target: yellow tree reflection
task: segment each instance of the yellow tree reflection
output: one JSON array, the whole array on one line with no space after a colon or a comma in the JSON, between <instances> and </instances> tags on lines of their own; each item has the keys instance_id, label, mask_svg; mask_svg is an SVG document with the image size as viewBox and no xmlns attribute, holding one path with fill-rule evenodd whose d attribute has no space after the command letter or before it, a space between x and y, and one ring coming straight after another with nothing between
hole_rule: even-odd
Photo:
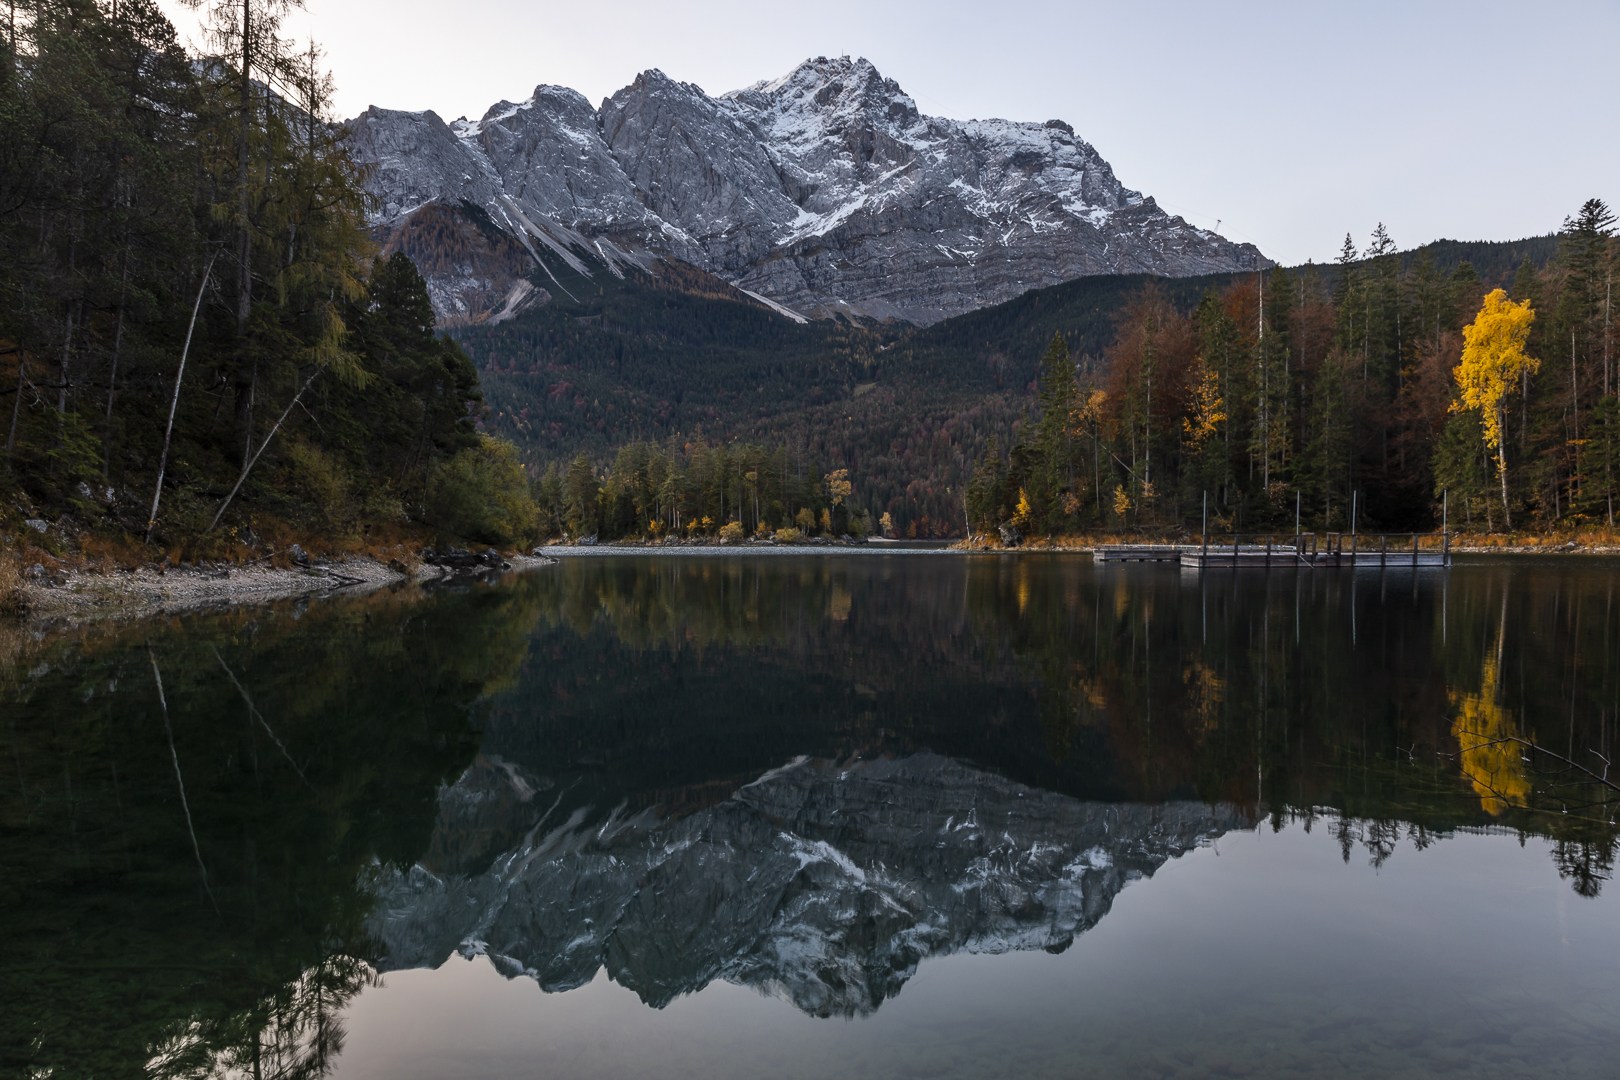
<instances>
[{"instance_id":1,"label":"yellow tree reflection","mask_svg":"<svg viewBox=\"0 0 1620 1080\"><path fill-rule=\"evenodd\" d=\"M1487 657L1482 667L1480 690L1476 693L1453 689L1449 695L1457 713L1451 732L1459 742L1461 768L1482 800L1483 808L1499 817L1512 806L1525 806L1532 789L1526 773L1520 744L1512 740L1519 734L1510 714L1498 701L1500 651Z\"/></svg>"}]
</instances>

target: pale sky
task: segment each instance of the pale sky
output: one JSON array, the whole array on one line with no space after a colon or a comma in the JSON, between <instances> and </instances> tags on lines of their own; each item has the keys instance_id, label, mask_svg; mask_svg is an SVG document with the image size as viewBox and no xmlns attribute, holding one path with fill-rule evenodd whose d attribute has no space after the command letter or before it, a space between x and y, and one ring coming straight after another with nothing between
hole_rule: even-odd
<instances>
[{"instance_id":1,"label":"pale sky","mask_svg":"<svg viewBox=\"0 0 1620 1080\"><path fill-rule=\"evenodd\" d=\"M525 100L538 82L572 86L596 103L653 66L715 94L785 73L810 55L864 55L915 99L924 113L960 119L1066 120L1110 162L1121 181L1200 226L1252 243L1284 264L1333 259L1347 231L1360 247L1380 220L1403 249L1438 238L1504 240L1552 232L1590 196L1620 205L1619 81L1611 54L1620 40L1620 1L1554 0L1537 4L1434 2L1288 3L1132 2L822 0L816 3L498 0L309 0L287 28L326 47L343 117L375 105L477 119L496 100ZM186 40L200 41L195 16L174 0L160 0Z\"/></svg>"}]
</instances>

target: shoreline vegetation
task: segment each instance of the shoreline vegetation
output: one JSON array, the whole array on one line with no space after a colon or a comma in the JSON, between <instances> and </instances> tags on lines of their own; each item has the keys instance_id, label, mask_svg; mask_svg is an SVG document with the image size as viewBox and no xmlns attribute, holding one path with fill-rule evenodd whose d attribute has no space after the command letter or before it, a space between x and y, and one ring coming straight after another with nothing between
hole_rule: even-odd
<instances>
[{"instance_id":1,"label":"shoreline vegetation","mask_svg":"<svg viewBox=\"0 0 1620 1080\"><path fill-rule=\"evenodd\" d=\"M432 548L528 550L538 537L530 480L513 447L479 430L486 411L477 370L459 346L438 331L425 283L407 255L383 256L371 234L363 176L330 109L333 85L318 48L281 36L283 5L263 0L206 1L207 54L188 53L153 0L49 0L17 9L0 40L0 435L0 609L49 602L57 577L137 581L152 573L172 583L203 565L222 582L298 573L290 552L416 567L411 552Z\"/></svg>"},{"instance_id":2,"label":"shoreline vegetation","mask_svg":"<svg viewBox=\"0 0 1620 1080\"><path fill-rule=\"evenodd\" d=\"M1114 339L1099 355L1074 355L1063 328L1055 331L1020 401L1024 415L1011 424L934 430L934 447L957 462L942 481L935 464L914 460L903 492L879 480L910 454L904 446L821 439L813 456L793 430L776 449L696 434L620 444L609 467L581 452L565 468L553 461L537 491L543 535L655 540L730 532L733 540L794 526L806 535L841 535L840 510L851 532L917 539L958 539L975 534L1049 538L1102 533L1263 533L1269 531L1432 532L1443 523L1493 536L1481 546L1544 546L1499 539L1612 531L1620 487L1620 373L1609 302L1616 250L1611 210L1594 198L1564 222L1548 265L1520 264L1505 289L1485 280L1466 261L1444 276L1427 256L1407 264L1381 225L1363 253L1347 238L1337 266L1269 271L1235 279L1183 310L1158 282L1149 281L1112 313Z\"/></svg>"},{"instance_id":3,"label":"shoreline vegetation","mask_svg":"<svg viewBox=\"0 0 1620 1080\"><path fill-rule=\"evenodd\" d=\"M1452 531L1450 549L1453 554L1581 554L1601 555L1620 554L1620 531L1591 529L1537 534L1492 534ZM1027 538L1016 544L1007 544L995 537L983 534L951 544L953 550L1004 552L1090 552L1104 546L1169 545L1196 547L1200 541L1196 534L1163 535L1158 534L1096 534ZM1294 534L1280 531L1274 534L1278 545L1286 544ZM1211 546L1227 540L1227 535L1211 533Z\"/></svg>"},{"instance_id":4,"label":"shoreline vegetation","mask_svg":"<svg viewBox=\"0 0 1620 1080\"><path fill-rule=\"evenodd\" d=\"M579 453L544 467L484 428L497 427L473 360L437 326L424 278L403 251L384 256L371 230L363 175L330 108L334 86L318 48L280 36L281 5L265 0L207 0L208 54L188 53L153 0L51 0L17 9L0 42L0 420L0 615L52 609L88 587L103 607L138 608L195 576L199 594L257 598L273 577L283 594L318 579L310 560L411 577L424 549L522 552L562 539L657 548L840 545L869 539L958 541L964 550L998 550L997 534L1028 550L1087 550L1099 543L1187 535L1206 512L1209 531L1433 529L1443 512L1479 541L1454 550L1611 550L1620 477L1620 373L1610 309L1614 214L1595 198L1565 223L1548 266L1521 265L1508 290L1493 289L1466 263L1443 275L1429 259L1406 265L1382 226L1362 253L1347 240L1337 267L1255 273L1181 311L1151 282L1112 316L1117 334L1102 356L1072 356L1060 330L1023 395L1023 421L932 431L931 446L963 466L946 485L906 451L776 433L745 443L715 414L715 429L620 445L610 460ZM869 479L880 466L916 477L892 498Z\"/></svg>"},{"instance_id":5,"label":"shoreline vegetation","mask_svg":"<svg viewBox=\"0 0 1620 1080\"><path fill-rule=\"evenodd\" d=\"M1381 225L1361 263L1349 237L1331 280L1312 266L1295 275L1276 269L1206 295L1192 312L1178 310L1152 283L1116 315L1117 334L1102 363L1074 358L1061 331L1052 336L1034 385L1034 404L1006 451L990 436L963 493L969 532L1047 537L1132 529L1244 534L1276 531L1431 532L1444 520L1472 532L1557 534L1592 527L1613 531L1620 492L1620 376L1609 300L1617 255L1612 211L1594 198L1565 222L1549 266L1521 265L1508 288L1492 287L1465 263L1445 278L1427 261L1406 268Z\"/></svg>"},{"instance_id":6,"label":"shoreline vegetation","mask_svg":"<svg viewBox=\"0 0 1620 1080\"><path fill-rule=\"evenodd\" d=\"M311 554L295 544L261 559L169 560L134 565L111 558L40 556L41 560L25 566L16 552L0 553L0 614L40 624L182 613L224 606L252 605L301 596L328 595L452 579L457 571L422 558L424 553L398 542L390 547ZM552 540L525 555L513 550L497 552L506 569L523 571L553 564L557 558L622 554L678 556L685 555L1086 554L1111 545L1198 545L1197 535L1155 532L1091 534L1029 538L1012 545L984 533L956 542L901 540L866 537L776 539L772 537L737 539L703 535L686 539ZM1620 555L1620 532L1592 529L1544 534L1452 533L1451 552L1463 555ZM1286 543L1291 534L1278 533L1278 544Z\"/></svg>"}]
</instances>

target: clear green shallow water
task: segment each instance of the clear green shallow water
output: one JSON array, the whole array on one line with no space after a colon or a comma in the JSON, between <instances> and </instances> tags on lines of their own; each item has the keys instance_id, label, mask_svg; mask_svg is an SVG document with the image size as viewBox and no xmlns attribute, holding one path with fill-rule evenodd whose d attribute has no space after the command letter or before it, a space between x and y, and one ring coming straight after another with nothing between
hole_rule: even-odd
<instances>
[{"instance_id":1,"label":"clear green shallow water","mask_svg":"<svg viewBox=\"0 0 1620 1080\"><path fill-rule=\"evenodd\" d=\"M891 555L579 557L525 576L425 595L411 589L43 637L0 629L0 735L7 743L0 781L0 1072L24 1076L666 1077L1611 1076L1620 1039L1620 922L1610 875L1616 841L1608 790L1562 759L1603 773L1620 713L1620 562L1584 558L1463 561L1449 571L1186 573L1170 566L1095 567L1087 557Z\"/></svg>"}]
</instances>

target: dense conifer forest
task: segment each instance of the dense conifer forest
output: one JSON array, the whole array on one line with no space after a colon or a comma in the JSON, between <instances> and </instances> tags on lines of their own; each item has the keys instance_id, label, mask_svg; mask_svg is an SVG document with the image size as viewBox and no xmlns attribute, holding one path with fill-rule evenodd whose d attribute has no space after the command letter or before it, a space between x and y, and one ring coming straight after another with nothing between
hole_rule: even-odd
<instances>
[{"instance_id":1,"label":"dense conifer forest","mask_svg":"<svg viewBox=\"0 0 1620 1080\"><path fill-rule=\"evenodd\" d=\"M1466 259L1445 272L1431 251L1403 260L1381 225L1359 254L1349 236L1331 274L1312 267L1239 276L1185 308L1164 285L1148 283L1116 314L1113 336L1099 360L1075 365L1063 335L1054 335L1043 359L1035 408L1005 456L993 444L983 451L967 500L978 529L1009 523L1020 531L1047 534L1120 526L1201 527L1207 501L1212 529L1238 531L1302 527L1335 530L1351 526L1405 530L1436 528L1449 501L1452 524L1482 530L1612 523L1620 469L1620 416L1610 313L1614 217L1600 200L1590 200L1566 220L1547 265L1537 267L1529 250L1508 281L1490 282ZM1517 341L1507 350L1503 304L1519 312ZM1482 379L1491 386L1483 395L1469 385ZM1529 359L1512 367L1507 351Z\"/></svg>"},{"instance_id":2,"label":"dense conifer forest","mask_svg":"<svg viewBox=\"0 0 1620 1080\"><path fill-rule=\"evenodd\" d=\"M1336 263L1191 279L1082 278L924 328L832 320L798 324L700 270L673 263L581 273L551 259L527 272L550 298L511 317L437 330L419 264L434 269L469 244L517 273L520 247L490 224L453 228L454 207L378 247L319 52L281 38L276 3L222 0L209 6L209 56L188 56L152 0L52 0L16 10L0 38L0 416L6 448L1 532L48 546L71 530L111 553L147 539L173 550L246 552L298 535L354 546L419 534L505 544L544 534L656 535L790 529L945 537L1007 525L1029 534L1198 527L1207 501L1216 529L1344 528L1353 498L1366 528L1429 529L1448 497L1458 524L1485 529L1610 524L1616 495L1617 383L1612 324L1613 215L1598 199L1576 209L1556 233L1508 244L1440 242L1402 253L1381 227L1360 247L1348 236ZM1529 314L1513 383L1469 399L1456 376L1469 327L1496 287Z\"/></svg>"},{"instance_id":3,"label":"dense conifer forest","mask_svg":"<svg viewBox=\"0 0 1620 1080\"><path fill-rule=\"evenodd\" d=\"M1613 416L1616 375L1607 310L1613 239L1607 207L1592 200L1552 235L1506 244L1440 242L1402 253L1380 226L1361 251L1349 236L1336 263L1187 279L1116 276L1078 279L921 329L828 322L802 327L735 296L695 296L652 277L598 275L511 321L456 331L484 374L494 430L515 443L534 469L597 478L599 509L585 531L656 536L676 521L776 528L828 496L801 480L847 469L851 514L875 529L886 514L896 536L946 537L1009 525L1028 535L1201 527L1207 490L1212 531L1290 528L1347 528L1354 497L1361 528L1436 528L1449 491L1454 525L1483 530L1505 526L1497 451L1485 443L1477 409L1455 409L1464 333L1493 287L1532 304L1531 356L1558 356L1512 390L1519 421L1507 434L1508 504L1515 527L1608 523L1614 484ZM793 484L777 482L758 516L719 511L720 495L651 495L696 447L704 447L701 475L680 490L711 490L709 451L724 447L737 491L768 457L788 462ZM553 510L541 531L579 535ZM636 512L604 508L634 487Z\"/></svg>"},{"instance_id":4,"label":"dense conifer forest","mask_svg":"<svg viewBox=\"0 0 1620 1080\"><path fill-rule=\"evenodd\" d=\"M533 530L526 479L511 450L478 433L478 374L459 346L437 332L423 281L408 257L379 258L368 231L361 178L330 115L332 84L315 46L298 48L279 34L281 3L229 0L207 5L211 56L189 56L152 0L47 0L13 8L0 34L0 415L4 445L0 531L52 550L73 534L90 549L131 558L130 540L151 539L167 551L245 552L292 535L350 545L412 527L499 543ZM470 484L482 497L472 506L462 492Z\"/></svg>"}]
</instances>

